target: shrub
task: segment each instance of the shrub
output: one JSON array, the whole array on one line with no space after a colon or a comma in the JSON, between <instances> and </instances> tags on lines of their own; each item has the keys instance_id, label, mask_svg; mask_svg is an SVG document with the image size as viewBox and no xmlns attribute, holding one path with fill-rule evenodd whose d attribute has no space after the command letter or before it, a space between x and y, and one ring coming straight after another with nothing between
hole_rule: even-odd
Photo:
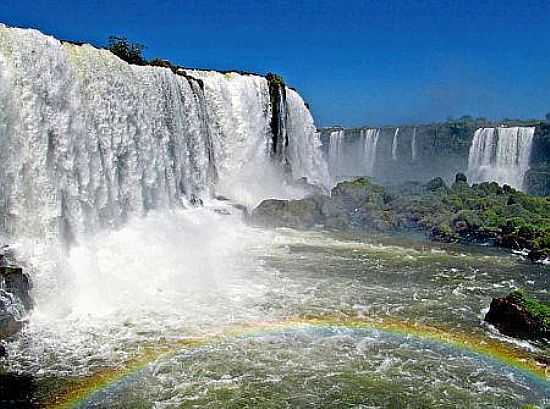
<instances>
[{"instance_id":1,"label":"shrub","mask_svg":"<svg viewBox=\"0 0 550 409\"><path fill-rule=\"evenodd\" d=\"M543 322L545 326L550 326L550 305L545 304L541 303L535 299L528 295L522 290L514 290L508 297L512 300L517 304L522 306L535 318Z\"/></svg>"},{"instance_id":2,"label":"shrub","mask_svg":"<svg viewBox=\"0 0 550 409\"><path fill-rule=\"evenodd\" d=\"M265 78L267 79L268 83L273 85L280 86L284 86L284 84L285 84L283 79L280 75L276 74L270 72L270 73L267 74Z\"/></svg>"},{"instance_id":3,"label":"shrub","mask_svg":"<svg viewBox=\"0 0 550 409\"><path fill-rule=\"evenodd\" d=\"M114 54L123 60L130 64L139 65L144 65L145 61L142 55L145 46L141 44L137 43L130 43L126 37L110 36L108 42L108 49Z\"/></svg>"}]
</instances>

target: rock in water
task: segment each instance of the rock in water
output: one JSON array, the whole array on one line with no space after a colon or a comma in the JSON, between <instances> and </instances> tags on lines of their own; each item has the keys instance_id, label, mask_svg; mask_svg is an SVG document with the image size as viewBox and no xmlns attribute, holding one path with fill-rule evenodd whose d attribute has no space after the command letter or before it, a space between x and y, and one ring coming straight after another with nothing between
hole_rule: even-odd
<instances>
[{"instance_id":1,"label":"rock in water","mask_svg":"<svg viewBox=\"0 0 550 409\"><path fill-rule=\"evenodd\" d=\"M538 302L521 291L515 291L505 297L493 299L491 303L490 308L485 317L485 321L495 326L503 334L514 337L524 339L535 340L550 339L550 306Z\"/></svg>"},{"instance_id":2,"label":"rock in water","mask_svg":"<svg viewBox=\"0 0 550 409\"><path fill-rule=\"evenodd\" d=\"M6 338L12 336L21 330L23 323L22 319L26 313L32 308L32 301L30 295L31 284L28 278L23 272L21 268L3 265L0 269L0 339Z\"/></svg>"},{"instance_id":3,"label":"rock in water","mask_svg":"<svg viewBox=\"0 0 550 409\"><path fill-rule=\"evenodd\" d=\"M32 307L32 301L30 295L31 286L28 277L23 273L22 269L18 267L5 266L0 268L0 276L3 279L5 292L6 291L18 297L22 301L23 305L28 312Z\"/></svg>"},{"instance_id":4,"label":"rock in water","mask_svg":"<svg viewBox=\"0 0 550 409\"><path fill-rule=\"evenodd\" d=\"M319 198L312 197L300 200L286 200L270 199L262 201L249 217L249 221L255 224L271 227L309 228L321 223L323 219L320 207Z\"/></svg>"}]
</instances>

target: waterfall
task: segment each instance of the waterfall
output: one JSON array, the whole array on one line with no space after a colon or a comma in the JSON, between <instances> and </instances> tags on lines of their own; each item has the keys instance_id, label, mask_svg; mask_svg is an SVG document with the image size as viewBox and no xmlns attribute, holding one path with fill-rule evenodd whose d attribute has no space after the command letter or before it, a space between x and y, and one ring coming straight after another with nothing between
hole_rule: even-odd
<instances>
[{"instance_id":1,"label":"waterfall","mask_svg":"<svg viewBox=\"0 0 550 409\"><path fill-rule=\"evenodd\" d=\"M340 181L360 176L373 176L376 160L377 146L381 130L379 129L361 129L348 134L343 130L334 130L330 132L329 137L328 162L332 183L334 184Z\"/></svg>"},{"instance_id":2,"label":"waterfall","mask_svg":"<svg viewBox=\"0 0 550 409\"><path fill-rule=\"evenodd\" d=\"M301 134L300 138L292 137L288 139L288 143L287 154L291 169L291 172L294 179L306 178L309 182L319 186L328 187L330 183L330 179L328 167L326 162L320 154L321 150L321 145L320 134L317 130L310 112L300 95L292 89L286 89L286 118L287 116L286 133L289 135Z\"/></svg>"},{"instance_id":3,"label":"waterfall","mask_svg":"<svg viewBox=\"0 0 550 409\"><path fill-rule=\"evenodd\" d=\"M329 143L328 162L331 175L331 180L333 184L339 181L339 180L342 175L342 165L344 160L343 156L344 130L336 130L331 132L329 138Z\"/></svg>"},{"instance_id":4,"label":"waterfall","mask_svg":"<svg viewBox=\"0 0 550 409\"><path fill-rule=\"evenodd\" d=\"M476 130L470 150L468 162L468 176L472 182L476 183L488 181L494 181L500 184L507 184L518 189L522 189L524 177L529 167L529 163L535 127L499 127L497 128L481 128Z\"/></svg>"},{"instance_id":5,"label":"waterfall","mask_svg":"<svg viewBox=\"0 0 550 409\"><path fill-rule=\"evenodd\" d=\"M411 141L411 160L414 161L415 161L417 157L416 140L416 133L417 129L418 128L414 127Z\"/></svg>"},{"instance_id":6,"label":"waterfall","mask_svg":"<svg viewBox=\"0 0 550 409\"><path fill-rule=\"evenodd\" d=\"M397 160L397 156L398 138L399 128L396 128L393 138L392 142L392 146L391 150L392 160L396 161Z\"/></svg>"},{"instance_id":7,"label":"waterfall","mask_svg":"<svg viewBox=\"0 0 550 409\"><path fill-rule=\"evenodd\" d=\"M377 145L380 133L380 129L362 129L363 145L364 146L363 153L363 162L365 166L365 175L369 176L373 176L376 159L376 153Z\"/></svg>"},{"instance_id":8,"label":"waterfall","mask_svg":"<svg viewBox=\"0 0 550 409\"><path fill-rule=\"evenodd\" d=\"M78 46L60 42L35 30L9 28L0 24L0 161L0 205L2 230L16 236L55 237L71 240L85 233L122 225L132 215L143 215L152 209L175 208L196 197L208 198L216 192L233 194L232 198L253 204L262 198L286 194L284 169L271 159L273 135L271 129L272 110L267 79L258 76L199 71L189 71L190 75L176 75L166 68L129 65L108 51L97 49L89 45ZM285 157L294 175L321 184L327 184L327 170L322 161L318 138L310 114L298 94L288 90L289 98L284 108L288 117L288 143L294 150ZM251 188L248 196L241 194L250 185L263 185L259 191Z\"/></svg>"}]
</instances>

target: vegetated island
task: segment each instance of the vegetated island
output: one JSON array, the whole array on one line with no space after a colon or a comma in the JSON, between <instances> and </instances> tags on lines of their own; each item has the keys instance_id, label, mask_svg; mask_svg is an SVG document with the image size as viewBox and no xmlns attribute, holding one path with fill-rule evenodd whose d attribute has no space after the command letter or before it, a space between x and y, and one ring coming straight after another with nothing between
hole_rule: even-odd
<instances>
[{"instance_id":1,"label":"vegetated island","mask_svg":"<svg viewBox=\"0 0 550 409\"><path fill-rule=\"evenodd\" d=\"M550 197L537 197L516 190L507 185L501 186L494 182L469 185L465 175L457 173L455 182L450 187L440 178L436 178L427 183L410 182L395 186L384 187L364 178L342 182L332 189L330 196L315 194L300 200L282 200L274 199L264 200L250 213L249 220L254 224L271 227L289 227L302 229L319 228L342 230L375 231L383 232L415 230L424 232L431 240L443 242L458 242L489 245L510 249L523 255L533 262L550 263Z\"/></svg>"}]
</instances>

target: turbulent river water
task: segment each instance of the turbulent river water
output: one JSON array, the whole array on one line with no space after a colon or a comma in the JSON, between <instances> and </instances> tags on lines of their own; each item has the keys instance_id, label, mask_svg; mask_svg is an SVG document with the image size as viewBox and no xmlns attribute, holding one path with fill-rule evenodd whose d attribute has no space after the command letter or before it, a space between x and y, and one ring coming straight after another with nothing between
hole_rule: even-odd
<instances>
[{"instance_id":1,"label":"turbulent river water","mask_svg":"<svg viewBox=\"0 0 550 409\"><path fill-rule=\"evenodd\" d=\"M517 287L526 288L543 300L549 300L549 267L529 265L519 258L489 249L434 244L415 238L346 235L320 231L264 230L243 224L240 212L226 202L212 201L203 208L156 213L131 221L119 231L101 235L71 250L68 258L72 276L58 297L39 304L21 335L9 345L11 359L6 363L10 372L32 375L34 396L51 407L110 408L275 407L368 407L507 408L529 403L550 404L550 384L542 363L550 358L548 348L506 339L481 321L492 297L502 295Z\"/></svg>"}]
</instances>

